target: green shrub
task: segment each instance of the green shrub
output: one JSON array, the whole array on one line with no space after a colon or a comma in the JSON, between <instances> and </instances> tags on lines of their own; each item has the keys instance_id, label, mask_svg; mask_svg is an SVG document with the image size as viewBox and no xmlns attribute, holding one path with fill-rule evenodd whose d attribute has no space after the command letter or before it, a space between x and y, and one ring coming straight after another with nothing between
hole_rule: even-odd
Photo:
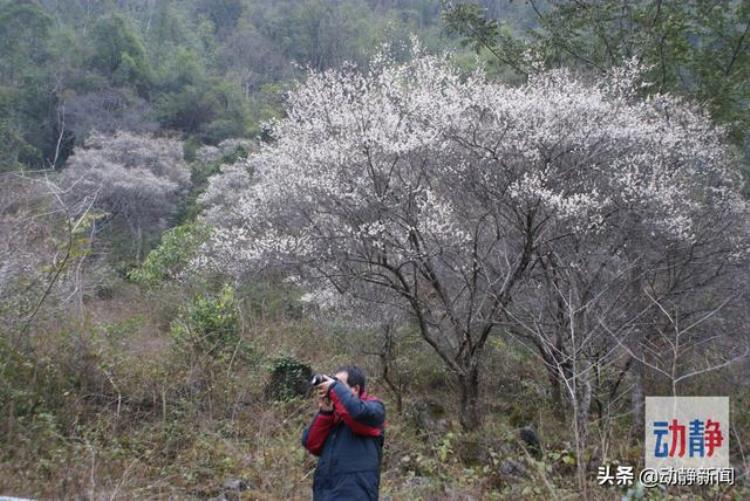
<instances>
[{"instance_id":1,"label":"green shrub","mask_svg":"<svg viewBox=\"0 0 750 501\"><path fill-rule=\"evenodd\" d=\"M160 245L149 253L143 264L129 273L129 278L137 283L147 286L153 286L175 275L185 267L195 254L197 250L207 239L210 231L207 226L197 223L188 223L169 230L164 233Z\"/></svg>"},{"instance_id":2,"label":"green shrub","mask_svg":"<svg viewBox=\"0 0 750 501\"><path fill-rule=\"evenodd\" d=\"M240 342L239 323L235 301L234 288L226 284L217 295L206 294L196 297L190 304L185 307L177 319L173 321L170 327L170 332L178 347L204 354L218 355L229 350L234 351Z\"/></svg>"},{"instance_id":3,"label":"green shrub","mask_svg":"<svg viewBox=\"0 0 750 501\"><path fill-rule=\"evenodd\" d=\"M271 378L265 389L265 397L270 400L282 401L289 400L296 397L304 397L308 392L310 387L309 382L313 373L311 368L307 365L290 356L283 356L272 360L270 368Z\"/></svg>"}]
</instances>

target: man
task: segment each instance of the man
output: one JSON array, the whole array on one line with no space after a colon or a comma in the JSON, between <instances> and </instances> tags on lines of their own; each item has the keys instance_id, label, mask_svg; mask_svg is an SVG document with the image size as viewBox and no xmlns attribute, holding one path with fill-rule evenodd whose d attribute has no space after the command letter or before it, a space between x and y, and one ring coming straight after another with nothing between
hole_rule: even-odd
<instances>
[{"instance_id":1,"label":"man","mask_svg":"<svg viewBox=\"0 0 750 501\"><path fill-rule=\"evenodd\" d=\"M313 481L313 501L378 500L380 469L385 421L385 407L381 401L365 393L365 376L362 370L355 366L345 366L337 370L334 379L328 377L317 387L319 409L312 423L303 433L302 444L310 452L319 457Z\"/></svg>"}]
</instances>

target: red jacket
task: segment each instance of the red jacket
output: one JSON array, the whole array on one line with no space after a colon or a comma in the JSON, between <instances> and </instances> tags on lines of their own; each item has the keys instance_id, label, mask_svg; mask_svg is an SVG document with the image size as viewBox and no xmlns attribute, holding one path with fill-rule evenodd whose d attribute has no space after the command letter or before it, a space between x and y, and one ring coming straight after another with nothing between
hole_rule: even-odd
<instances>
[{"instance_id":1,"label":"red jacket","mask_svg":"<svg viewBox=\"0 0 750 501\"><path fill-rule=\"evenodd\" d=\"M331 385L329 392L334 408L331 412L318 412L312 423L303 433L302 443L308 451L319 457L313 484L314 500L349 499L376 499L379 485L379 474L384 436L385 420L385 407L380 400L364 393L358 397L344 383L336 382Z\"/></svg>"},{"instance_id":2,"label":"red jacket","mask_svg":"<svg viewBox=\"0 0 750 501\"><path fill-rule=\"evenodd\" d=\"M382 403L377 397L371 396L364 392L357 398L342 384L334 383L329 394L334 407L332 412L319 412L306 432L303 442L308 451L317 456L321 453L324 444L332 428L343 421L356 435L372 437L381 437L384 432L384 407Z\"/></svg>"}]
</instances>

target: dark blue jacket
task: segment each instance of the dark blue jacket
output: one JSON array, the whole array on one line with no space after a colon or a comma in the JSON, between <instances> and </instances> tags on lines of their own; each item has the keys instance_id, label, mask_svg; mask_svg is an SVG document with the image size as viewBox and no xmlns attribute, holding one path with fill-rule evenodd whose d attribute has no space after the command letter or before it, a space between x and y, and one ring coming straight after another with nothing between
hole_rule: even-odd
<instances>
[{"instance_id":1,"label":"dark blue jacket","mask_svg":"<svg viewBox=\"0 0 750 501\"><path fill-rule=\"evenodd\" d=\"M330 386L330 397L335 409L331 412L318 412L312 423L303 433L302 444L308 451L319 457L313 480L313 500L318 501L377 500L379 491L380 468L384 436L385 416L385 407L381 401L364 393L358 398L344 383L336 382Z\"/></svg>"}]
</instances>

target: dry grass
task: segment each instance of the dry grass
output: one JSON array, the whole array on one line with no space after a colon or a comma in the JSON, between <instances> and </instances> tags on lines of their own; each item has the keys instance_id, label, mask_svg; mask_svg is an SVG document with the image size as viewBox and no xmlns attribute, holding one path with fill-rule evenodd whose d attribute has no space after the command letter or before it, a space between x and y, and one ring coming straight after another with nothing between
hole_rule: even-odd
<instances>
[{"instance_id":1,"label":"dry grass","mask_svg":"<svg viewBox=\"0 0 750 501\"><path fill-rule=\"evenodd\" d=\"M242 318L242 340L252 348L252 357L183 359L175 353L168 329L169 312L176 312L180 295L155 297L139 294L137 289L127 287L110 299L89 302L85 322L65 321L36 332L34 342L38 358L28 374L56 398L40 403L37 411L14 423L12 433L0 438L0 494L52 499L204 499L218 496L226 479L243 479L249 487L238 499L279 500L309 499L315 460L300 447L299 436L314 412L314 401L268 402L262 395L269 373L269 360L288 354L320 370L328 370L352 357L351 343L303 319L245 314ZM532 385L515 390L503 377L492 379L486 406L490 411L483 431L473 435L462 434L453 415L450 384L441 381L439 365L411 374L404 414L396 416L390 394L374 378L371 391L385 400L389 413L381 492L383 499L401 500L538 499L573 499L581 496L574 487L573 471L562 464L534 461L514 437L518 427L514 420L530 416L541 427L546 450L560 450L567 439L565 424L557 422ZM442 430L423 430L416 425L414 403L428 397L446 406L447 416ZM533 379L534 373L524 360L491 360L488 367L523 372ZM623 490L597 488L593 471L590 499L620 499ZM503 475L500 466L508 459L524 465L525 476ZM354 354L354 359L375 373L374 359ZM428 355L414 352L412 361ZM429 357L419 361L429 366Z\"/></svg>"}]
</instances>

